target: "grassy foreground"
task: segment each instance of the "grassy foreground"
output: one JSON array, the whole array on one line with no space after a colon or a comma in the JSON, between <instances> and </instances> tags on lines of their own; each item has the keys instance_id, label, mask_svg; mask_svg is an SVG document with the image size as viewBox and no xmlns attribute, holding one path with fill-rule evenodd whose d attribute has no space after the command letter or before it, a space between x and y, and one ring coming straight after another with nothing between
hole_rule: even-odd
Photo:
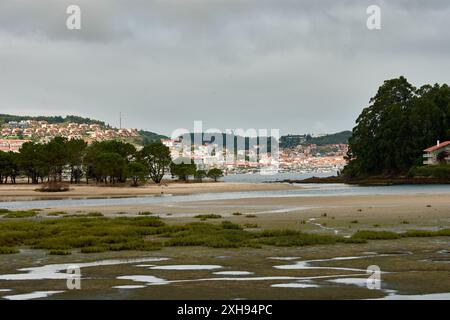
<instances>
[{"instance_id":1,"label":"grassy foreground","mask_svg":"<svg viewBox=\"0 0 450 320\"><path fill-rule=\"evenodd\" d=\"M46 249L51 255L63 255L70 254L72 249L77 249L84 253L90 253L110 251L133 250L149 251L172 246L199 246L217 248L231 248L248 247L259 248L264 245L277 246L301 246L323 244L348 243L363 243L368 240L391 239L397 239L405 237L417 237L450 236L450 228L437 231L425 231L413 230L402 233L398 233L383 231L358 231L349 238L339 236L314 234L291 230L246 230L243 226L227 221L216 224L201 222L190 223L182 225L168 225L157 217L144 216L107 218L96 215L73 216L61 214L59 218L35 218L36 212L30 211L23 213L2 211L0 215L4 216L0 221L0 254L12 254L18 252L17 247L30 247L36 249Z\"/></svg>"}]
</instances>

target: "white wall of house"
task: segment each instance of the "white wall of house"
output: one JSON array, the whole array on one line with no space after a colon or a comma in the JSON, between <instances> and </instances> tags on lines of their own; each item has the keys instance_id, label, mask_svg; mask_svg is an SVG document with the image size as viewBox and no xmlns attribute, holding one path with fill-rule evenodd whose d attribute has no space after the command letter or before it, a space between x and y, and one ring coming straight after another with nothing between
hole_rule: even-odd
<instances>
[{"instance_id":1,"label":"white wall of house","mask_svg":"<svg viewBox=\"0 0 450 320\"><path fill-rule=\"evenodd\" d=\"M446 151L450 153L450 146L446 146L444 147L431 152L428 152L424 153L423 158L423 164L426 165L434 165L438 164L437 157L441 152ZM450 162L450 156L446 158L447 163L448 162Z\"/></svg>"}]
</instances>

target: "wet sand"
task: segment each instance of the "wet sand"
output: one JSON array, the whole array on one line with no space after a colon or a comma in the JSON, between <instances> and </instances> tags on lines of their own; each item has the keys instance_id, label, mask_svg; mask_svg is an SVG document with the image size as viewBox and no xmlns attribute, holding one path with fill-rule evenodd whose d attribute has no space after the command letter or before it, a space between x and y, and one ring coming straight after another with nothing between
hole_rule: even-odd
<instances>
[{"instance_id":1,"label":"wet sand","mask_svg":"<svg viewBox=\"0 0 450 320\"><path fill-rule=\"evenodd\" d=\"M66 192L60 192L52 193L35 191L41 185L23 184L11 185L13 184L0 185L0 201L8 201L29 199L52 198L64 198L68 197L75 198L117 197L169 194L175 195L220 192L232 192L255 191L280 190L297 189L302 187L286 184L262 183L230 183L218 182L188 183L168 182L160 185L152 184L136 187L130 187L95 184L88 185L84 184L76 185L70 185L70 190Z\"/></svg>"},{"instance_id":2,"label":"wet sand","mask_svg":"<svg viewBox=\"0 0 450 320\"><path fill-rule=\"evenodd\" d=\"M150 212L164 219L169 223L184 223L200 220L194 216L205 214L220 214L223 219L212 219L207 222L219 223L225 219L240 224L252 224L256 228L286 228L307 231L348 235L360 229L387 230L398 231L416 229L426 229L433 230L450 227L450 193L436 194L419 193L415 194L391 195L376 194L372 195L306 196L264 197L217 200L179 201L175 195L221 192L264 191L303 188L309 188L285 184L251 183L173 183L161 186L149 185L144 187L132 188L84 186L76 186L70 191L66 193L51 194L52 197L115 197L167 194L174 195L169 201L147 204L71 206L65 206L42 210L41 216L57 211L80 214L92 212L100 212L106 216L134 216L142 212ZM0 186L0 200L23 200L29 198L36 198L36 194L43 199L50 195L33 191L33 186L25 185L11 186Z\"/></svg>"}]
</instances>

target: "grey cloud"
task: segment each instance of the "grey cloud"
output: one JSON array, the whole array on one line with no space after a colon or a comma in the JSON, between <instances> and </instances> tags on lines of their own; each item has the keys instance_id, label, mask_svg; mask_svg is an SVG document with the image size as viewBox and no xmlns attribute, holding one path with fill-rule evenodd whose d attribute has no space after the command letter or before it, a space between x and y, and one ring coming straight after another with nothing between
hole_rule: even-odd
<instances>
[{"instance_id":1,"label":"grey cloud","mask_svg":"<svg viewBox=\"0 0 450 320\"><path fill-rule=\"evenodd\" d=\"M238 127L281 128L283 133L333 131L351 128L356 117L382 82L387 78L404 75L417 85L429 82L449 82L449 76L442 71L449 69L450 42L448 38L450 7L449 1L398 0L394 1L357 0L335 1L249 0L161 0L157 1L95 0L42 0L38 1L1 1L0 7L0 112L31 114L73 113L104 119L116 125L119 111L123 111L125 125L167 133L178 127L191 127L194 120L204 120L207 127L230 128ZM82 31L70 31L65 28L66 6L75 3L82 7ZM369 4L379 4L382 9L382 30L369 32L365 26L367 16L365 10Z\"/></svg>"}]
</instances>

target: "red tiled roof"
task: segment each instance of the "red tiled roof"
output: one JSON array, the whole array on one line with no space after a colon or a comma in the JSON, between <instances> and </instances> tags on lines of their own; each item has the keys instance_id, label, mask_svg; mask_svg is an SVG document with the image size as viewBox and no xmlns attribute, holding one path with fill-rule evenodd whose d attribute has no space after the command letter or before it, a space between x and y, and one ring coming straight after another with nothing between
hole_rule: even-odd
<instances>
[{"instance_id":1,"label":"red tiled roof","mask_svg":"<svg viewBox=\"0 0 450 320\"><path fill-rule=\"evenodd\" d=\"M440 149L446 146L450 145L450 141L445 141L443 142L438 145L433 146L428 148L422 151L427 152L432 152L436 150Z\"/></svg>"}]
</instances>

